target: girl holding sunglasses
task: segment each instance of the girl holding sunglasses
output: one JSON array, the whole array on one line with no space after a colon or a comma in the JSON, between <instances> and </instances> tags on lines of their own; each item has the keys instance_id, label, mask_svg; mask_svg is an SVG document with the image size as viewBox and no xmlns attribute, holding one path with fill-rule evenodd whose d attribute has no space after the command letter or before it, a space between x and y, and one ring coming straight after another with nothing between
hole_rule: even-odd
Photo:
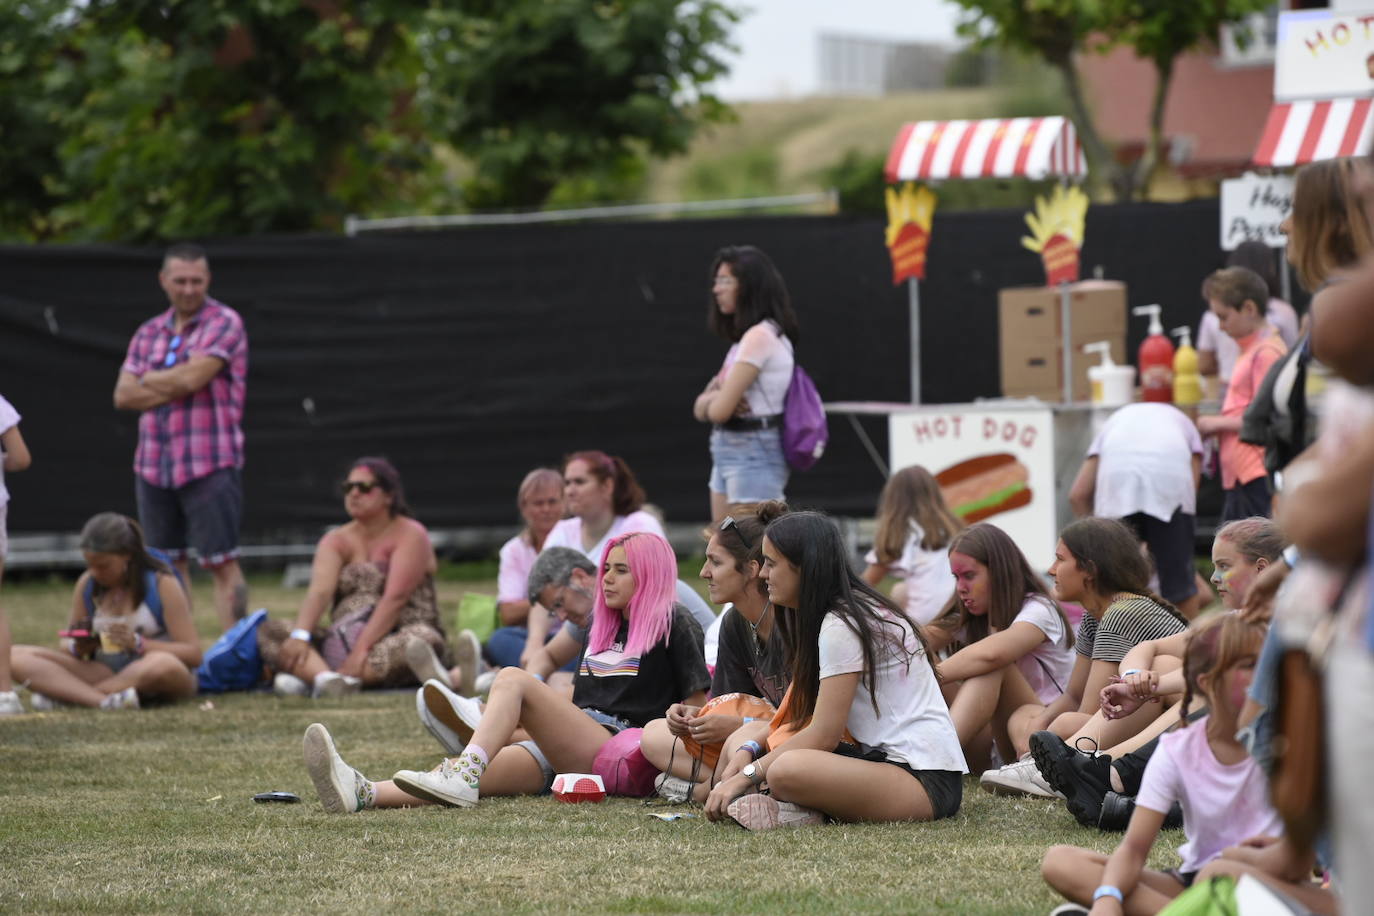
<instances>
[{"instance_id":1,"label":"girl holding sunglasses","mask_svg":"<svg viewBox=\"0 0 1374 916\"><path fill-rule=\"evenodd\" d=\"M259 629L259 644L265 664L278 675L274 685L279 693L336 696L366 687L398 687L419 682L407 661L407 644L419 640L440 658L449 652L440 622L433 578L438 563L426 529L411 516L398 472L385 458L363 457L354 462L342 486L344 507L351 521L327 533L317 545L308 591L293 624L267 620ZM330 612L329 624L321 626L326 610Z\"/></svg>"}]
</instances>

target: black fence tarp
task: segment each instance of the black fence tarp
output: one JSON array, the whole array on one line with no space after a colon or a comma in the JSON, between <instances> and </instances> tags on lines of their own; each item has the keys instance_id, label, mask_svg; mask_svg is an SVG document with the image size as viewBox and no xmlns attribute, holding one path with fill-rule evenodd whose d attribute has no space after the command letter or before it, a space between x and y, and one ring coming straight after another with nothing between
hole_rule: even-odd
<instances>
[{"instance_id":1,"label":"black fence tarp","mask_svg":"<svg viewBox=\"0 0 1374 916\"><path fill-rule=\"evenodd\" d=\"M905 400L909 393L908 314L906 287L893 287L881 220L849 217L769 217L639 223L524 226L350 238L285 237L211 242L212 294L241 312L251 340L248 390L245 542L311 534L342 517L335 486L350 459L363 454L388 454L401 469L418 516L433 528L513 524L515 486L526 471L582 447L624 455L670 520L693 520L706 516L707 430L690 418L691 401L719 364L726 345L704 331L711 254L721 244L754 243L770 253L786 278L801 320L799 355L827 400ZM111 392L127 341L139 323L167 306L156 281L160 250L118 246L0 246L0 391L18 407L34 458L33 469L11 478L10 531L72 531L100 509L134 510L131 465L137 417L112 409ZM1001 287L1042 282L1038 258L1021 247L1021 211L937 214L922 293L923 389L929 402L956 402L999 393L996 295ZM1091 208L1083 264L1129 284L1131 303L1162 302L1167 325L1198 322L1200 279L1220 263L1216 202ZM871 514L882 479L843 420L832 419L832 448L813 471L793 476L792 501L856 517ZM1144 322L1134 321L1131 352L1144 335ZM867 422L882 449L886 426Z\"/></svg>"}]
</instances>

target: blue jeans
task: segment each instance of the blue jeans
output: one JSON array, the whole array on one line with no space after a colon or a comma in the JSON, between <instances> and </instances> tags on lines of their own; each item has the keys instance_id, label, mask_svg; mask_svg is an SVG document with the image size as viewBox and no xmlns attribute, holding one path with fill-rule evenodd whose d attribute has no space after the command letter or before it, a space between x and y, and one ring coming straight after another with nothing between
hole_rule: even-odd
<instances>
[{"instance_id":1,"label":"blue jeans","mask_svg":"<svg viewBox=\"0 0 1374 916\"><path fill-rule=\"evenodd\" d=\"M484 656L492 665L502 667L519 667L521 654L525 647L529 630L525 627L511 626L499 628L491 634L484 647ZM562 623L554 623L546 639L546 643L562 628ZM559 670L572 672L575 668L577 661L575 657Z\"/></svg>"},{"instance_id":2,"label":"blue jeans","mask_svg":"<svg viewBox=\"0 0 1374 916\"><path fill-rule=\"evenodd\" d=\"M730 431L716 428L710 433L710 450L713 462L709 483L710 491L726 494L729 503L745 503L784 498L784 491L790 472L782 451L780 430L776 428L745 431Z\"/></svg>"}]
</instances>

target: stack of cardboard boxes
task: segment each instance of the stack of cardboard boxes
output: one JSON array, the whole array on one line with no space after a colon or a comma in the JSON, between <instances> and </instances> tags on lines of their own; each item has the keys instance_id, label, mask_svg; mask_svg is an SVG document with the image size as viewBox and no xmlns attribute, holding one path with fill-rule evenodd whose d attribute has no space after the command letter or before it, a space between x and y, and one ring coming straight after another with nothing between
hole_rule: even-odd
<instances>
[{"instance_id":1,"label":"stack of cardboard boxes","mask_svg":"<svg viewBox=\"0 0 1374 916\"><path fill-rule=\"evenodd\" d=\"M1037 397L1050 403L1063 401L1062 311L1060 290L1048 287L1003 288L999 296L999 328L1003 395L1007 397ZM1126 353L1127 299L1125 286L1122 282L1094 280L1070 284L1070 338L1072 347L1073 401L1087 401L1091 393L1086 368L1099 362L1097 357L1082 353L1082 345L1095 341L1109 341L1114 362L1128 364Z\"/></svg>"}]
</instances>

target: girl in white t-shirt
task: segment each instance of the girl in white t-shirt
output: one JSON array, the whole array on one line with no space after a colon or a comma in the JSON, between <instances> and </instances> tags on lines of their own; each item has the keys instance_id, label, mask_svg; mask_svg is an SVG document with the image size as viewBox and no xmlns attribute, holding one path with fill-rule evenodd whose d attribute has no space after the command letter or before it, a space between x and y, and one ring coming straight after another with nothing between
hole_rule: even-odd
<instances>
[{"instance_id":1,"label":"girl in white t-shirt","mask_svg":"<svg viewBox=\"0 0 1374 916\"><path fill-rule=\"evenodd\" d=\"M956 608L928 630L937 642L953 633L961 634L964 646L937 666L947 695L954 691L950 713L967 756L986 756L990 738L996 741L1004 759L1012 760L1029 739L1028 722L1021 718L1012 723L1012 712L1028 704L1050 705L1064 692L1073 668L1073 636L1067 618L1011 538L999 527L981 522L956 535L949 546L947 569L953 574Z\"/></svg>"},{"instance_id":2,"label":"girl in white t-shirt","mask_svg":"<svg viewBox=\"0 0 1374 916\"><path fill-rule=\"evenodd\" d=\"M27 469L31 461L29 452L19 429L20 415L8 401L0 395L0 578L2 578L7 550L7 517L8 495L4 482L4 473ZM0 606L0 715L21 714L23 708L13 688L10 670L10 656L12 641L9 625L2 606Z\"/></svg>"},{"instance_id":3,"label":"girl in white t-shirt","mask_svg":"<svg viewBox=\"0 0 1374 916\"><path fill-rule=\"evenodd\" d=\"M953 594L947 555L950 540L964 528L964 523L950 511L932 474L918 464L896 471L888 480L880 496L873 549L867 554L863 580L876 587L886 575L903 580L892 590L892 599L905 608L910 617L923 626L938 616L948 605Z\"/></svg>"},{"instance_id":4,"label":"girl in white t-shirt","mask_svg":"<svg viewBox=\"0 0 1374 916\"><path fill-rule=\"evenodd\" d=\"M789 471L781 446L781 422L784 403L795 365L793 348L798 336L797 320L781 275L766 254L752 246L731 246L718 250L711 266L712 292L708 313L708 328L732 344L721 367L695 401L693 412L697 421L712 424L710 447L713 464L709 484L712 519L717 524L726 516L730 505L783 499Z\"/></svg>"},{"instance_id":5,"label":"girl in white t-shirt","mask_svg":"<svg viewBox=\"0 0 1374 916\"><path fill-rule=\"evenodd\" d=\"M959 808L965 764L921 630L895 604L862 581L850 567L842 537L832 520L816 512L786 514L769 525L762 543L763 573L792 676L765 748L761 742L740 744L706 802L706 815L714 821L729 816L750 830L820 823L828 816L841 821L925 821L953 815Z\"/></svg>"},{"instance_id":6,"label":"girl in white t-shirt","mask_svg":"<svg viewBox=\"0 0 1374 916\"><path fill-rule=\"evenodd\" d=\"M1267 783L1261 770L1236 739L1237 719L1266 628L1232 613L1214 617L1190 636L1184 659L1186 686L1184 712L1197 699L1211 711L1207 716L1163 736L1146 769L1140 793L1124 839L1110 856L1082 848L1056 845L1047 852L1041 866L1045 880L1068 899L1091 909L1091 914L1157 913L1186 889L1209 862L1222 857L1244 860L1248 847L1270 843L1283 832L1282 821L1269 804ZM1178 849L1183 861L1178 868L1160 871L1143 867L1172 803L1182 805L1186 843ZM1248 869L1240 861L1227 863L1226 871L1234 875Z\"/></svg>"}]
</instances>

